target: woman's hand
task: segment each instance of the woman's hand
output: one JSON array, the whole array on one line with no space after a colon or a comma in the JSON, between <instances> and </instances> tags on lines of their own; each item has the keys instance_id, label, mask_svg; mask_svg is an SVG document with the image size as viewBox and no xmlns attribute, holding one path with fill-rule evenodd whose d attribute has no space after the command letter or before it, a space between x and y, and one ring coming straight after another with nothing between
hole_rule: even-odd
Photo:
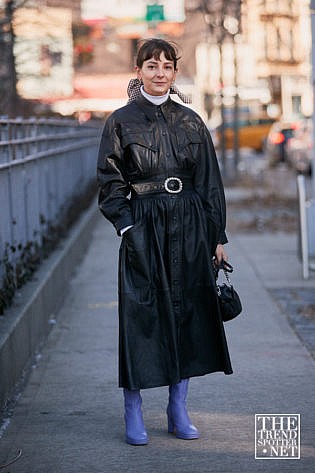
<instances>
[{"instance_id":1,"label":"woman's hand","mask_svg":"<svg viewBox=\"0 0 315 473\"><path fill-rule=\"evenodd\" d=\"M216 248L215 253L215 263L218 267L219 266L222 260L227 261L228 259L228 257L225 252L224 247L223 245L219 243Z\"/></svg>"}]
</instances>

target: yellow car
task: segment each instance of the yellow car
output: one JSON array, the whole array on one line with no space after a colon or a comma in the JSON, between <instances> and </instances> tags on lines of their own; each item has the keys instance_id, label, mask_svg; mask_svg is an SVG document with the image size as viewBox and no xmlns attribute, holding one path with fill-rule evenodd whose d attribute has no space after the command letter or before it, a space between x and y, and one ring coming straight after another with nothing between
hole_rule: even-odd
<instances>
[{"instance_id":1,"label":"yellow car","mask_svg":"<svg viewBox=\"0 0 315 473\"><path fill-rule=\"evenodd\" d=\"M252 119L240 121L238 125L238 139L240 148L246 147L247 148L252 148L257 151L262 151L264 146L265 141L271 127L275 120L268 118L260 118L258 119ZM225 126L224 139L225 137L225 145L226 149L232 149L234 145L234 133L233 124L227 123ZM219 128L217 133L218 143L218 147L220 147L221 137L221 131Z\"/></svg>"}]
</instances>

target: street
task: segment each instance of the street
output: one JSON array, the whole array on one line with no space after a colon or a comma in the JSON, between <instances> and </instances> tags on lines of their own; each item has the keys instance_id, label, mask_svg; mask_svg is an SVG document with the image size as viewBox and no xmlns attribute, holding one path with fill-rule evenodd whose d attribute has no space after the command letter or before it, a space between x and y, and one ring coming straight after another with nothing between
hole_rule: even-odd
<instances>
[{"instance_id":1,"label":"street","mask_svg":"<svg viewBox=\"0 0 315 473\"><path fill-rule=\"evenodd\" d=\"M257 189L256 194L273 194L283 197L287 197L296 199L297 195L297 173L285 163L281 163L275 167L270 167L268 163L268 156L265 152L258 153L249 148L242 148L240 155L240 159L238 165L238 173L237 182L242 181L242 187L251 187L256 184ZM235 175L233 150L227 151L226 163L227 173L234 177ZM310 176L305 175L306 187L306 191L309 198L311 195L311 188L312 182ZM219 150L217 155L220 156Z\"/></svg>"},{"instance_id":2,"label":"street","mask_svg":"<svg viewBox=\"0 0 315 473\"><path fill-rule=\"evenodd\" d=\"M314 362L311 351L293 328L276 290L303 288L314 293L315 283L314 274L308 282L301 279L301 266L296 253L296 233L244 232L235 230L230 233L229 258L235 269L232 280L242 299L243 313L235 320L225 325L234 371L234 375L213 374L191 380L188 404L191 416L201 433L200 439L193 441L179 440L166 432L167 387L143 390L144 417L150 439L147 447L133 447L124 443L123 398L117 384L118 323L117 312L117 257L119 241L111 225L99 216L88 250L70 282L66 299L56 318L56 322L45 346L33 367L29 380L2 432L0 464L8 463L21 448L23 455L7 470L11 473L84 473L169 471L181 473L199 473L280 472L284 471L313 473L315 457L314 439L315 425L315 413L313 408ZM301 443L300 459L287 458L255 459L255 414L300 414ZM227 201L235 200L236 189L227 189Z\"/></svg>"},{"instance_id":3,"label":"street","mask_svg":"<svg viewBox=\"0 0 315 473\"><path fill-rule=\"evenodd\" d=\"M120 1L0 0L0 473L315 473L315 154L314 86L315 82L315 1L265 2L232 0ZM144 422L149 439L147 446L134 446L129 426L126 439L125 418L133 423L134 408L124 411L124 391L117 386L127 370L131 380L137 370L154 381L120 382L124 386L154 386L220 368L229 357L219 352L225 341L219 310L213 308L214 286L208 293L213 252L217 261L225 253L234 270L230 279L242 302L242 314L223 324L234 374L216 372L190 379L187 404L189 415L201 437L189 440L170 403L168 386L141 390ZM118 259L126 257L126 270L121 273L119 286L124 298L118 301ZM146 193L155 192L154 213L147 210ZM213 147L216 151L227 203L225 213L224 196ZM136 326L144 326L140 338L148 349L137 343ZM152 289L154 300L146 297L146 310L141 297ZM159 336L149 339L149 324ZM198 369L187 369L188 362L199 364ZM163 377L156 377L153 369L164 370ZM145 362L147 351L157 354ZM164 283L156 286L152 274ZM145 273L137 258L145 261ZM118 352L128 354L119 361Z\"/></svg>"}]
</instances>

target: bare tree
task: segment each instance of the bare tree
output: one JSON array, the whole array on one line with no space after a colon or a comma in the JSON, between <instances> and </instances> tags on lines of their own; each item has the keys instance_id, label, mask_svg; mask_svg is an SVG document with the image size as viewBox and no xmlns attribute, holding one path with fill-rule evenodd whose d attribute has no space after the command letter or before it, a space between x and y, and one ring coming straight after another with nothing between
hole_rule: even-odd
<instances>
[{"instance_id":1,"label":"bare tree","mask_svg":"<svg viewBox=\"0 0 315 473\"><path fill-rule=\"evenodd\" d=\"M205 21L209 28L210 38L219 46L220 62L221 120L220 147L222 164L223 168L222 170L224 175L226 174L226 159L225 136L225 122L224 95L222 49L222 45L227 39L234 41L234 36L240 32L240 28L241 8L242 0L200 0L199 8L203 12ZM234 146L235 168L237 167L238 157L238 127L237 123L238 119L238 98L236 93L235 99L234 122Z\"/></svg>"},{"instance_id":2,"label":"bare tree","mask_svg":"<svg viewBox=\"0 0 315 473\"><path fill-rule=\"evenodd\" d=\"M10 0L5 3L5 5L0 22L0 40L2 55L0 62L0 115L6 114L11 115L16 107L18 99L16 85L17 81L16 78L16 74L14 54L14 34L12 22L14 7L14 0Z\"/></svg>"},{"instance_id":3,"label":"bare tree","mask_svg":"<svg viewBox=\"0 0 315 473\"><path fill-rule=\"evenodd\" d=\"M15 57L14 53L15 35L13 25L14 12L19 8L26 6L29 0L6 0L2 9L0 7L0 49L1 53L0 60L0 115L5 115L14 116L19 108L21 102L17 92L17 78Z\"/></svg>"}]
</instances>

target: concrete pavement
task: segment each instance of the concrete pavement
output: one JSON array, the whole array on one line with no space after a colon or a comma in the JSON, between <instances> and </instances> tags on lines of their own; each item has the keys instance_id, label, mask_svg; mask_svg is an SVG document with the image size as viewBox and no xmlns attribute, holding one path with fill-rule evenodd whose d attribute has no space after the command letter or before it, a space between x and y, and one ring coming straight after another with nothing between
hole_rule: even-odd
<instances>
[{"instance_id":1,"label":"concrete pavement","mask_svg":"<svg viewBox=\"0 0 315 473\"><path fill-rule=\"evenodd\" d=\"M306 282L302 281L300 265L296 257L296 236L288 234L242 235L230 235L229 253L230 260L236 269L233 281L242 298L244 309L240 318L225 324L234 373L231 377L218 373L191 380L189 398L191 418L200 430L201 439L193 441L181 441L166 432L167 387L143 391L145 423L150 437L149 446L133 447L124 443L122 393L117 387L117 342L118 330L117 307L117 257L119 242L112 227L100 216L94 229L89 248L69 284L67 296L56 318L56 324L17 404L0 441L0 464L6 463L22 448L22 457L4 471L12 473L55 473L160 472L185 473L294 472L313 473L315 469L315 411L314 406L315 362L288 322L269 289L292 287L315 287L315 277ZM255 459L255 414L301 414L301 459Z\"/></svg>"}]
</instances>

